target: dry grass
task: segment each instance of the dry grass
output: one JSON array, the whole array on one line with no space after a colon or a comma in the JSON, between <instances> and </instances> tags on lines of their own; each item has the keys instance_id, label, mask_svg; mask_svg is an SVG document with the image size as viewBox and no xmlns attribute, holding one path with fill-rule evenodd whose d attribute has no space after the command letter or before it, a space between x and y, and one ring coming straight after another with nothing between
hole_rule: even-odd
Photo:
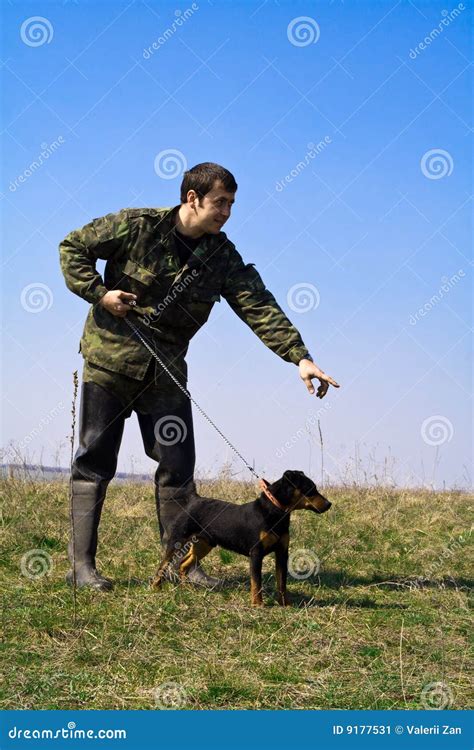
<instances>
[{"instance_id":1,"label":"dry grass","mask_svg":"<svg viewBox=\"0 0 474 750\"><path fill-rule=\"evenodd\" d=\"M215 551L206 559L206 570L229 580L227 589L217 592L200 591L186 586L166 586L157 594L146 583L155 570L159 554L152 486L117 485L110 487L101 527L100 568L118 582L112 594L78 591L77 622L73 622L72 594L62 581L67 568L65 549L68 530L68 486L64 484L3 479L3 573L2 646L7 667L0 704L2 708L61 709L144 709L166 706L194 709L287 708L423 708L422 688L440 682L443 706L457 709L469 707L468 656L469 497L463 493L353 488L334 488L325 492L334 504L330 512L321 517L301 512L293 517L290 551L309 549L321 559L320 574L304 580L288 579L293 606L283 609L275 604L272 558L265 559L265 608L256 610L249 607L247 559L230 553ZM202 493L239 501L255 497L254 486L236 484L224 478L201 487ZM44 559L54 563L48 575L31 579L21 573L21 559L31 549L40 549Z\"/></svg>"}]
</instances>

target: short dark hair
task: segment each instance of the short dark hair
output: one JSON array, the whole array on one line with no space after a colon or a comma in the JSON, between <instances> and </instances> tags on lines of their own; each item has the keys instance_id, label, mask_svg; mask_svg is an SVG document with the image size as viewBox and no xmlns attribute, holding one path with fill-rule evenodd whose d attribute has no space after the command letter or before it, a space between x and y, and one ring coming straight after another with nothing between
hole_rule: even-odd
<instances>
[{"instance_id":1,"label":"short dark hair","mask_svg":"<svg viewBox=\"0 0 474 750\"><path fill-rule=\"evenodd\" d=\"M236 192L238 187L234 177L230 171L223 167L215 163L209 162L205 162L196 165L185 172L181 183L180 194L181 204L187 203L187 192L190 190L195 190L199 198L203 198L207 193L211 191L214 185L217 180L221 182L227 192L232 193Z\"/></svg>"}]
</instances>

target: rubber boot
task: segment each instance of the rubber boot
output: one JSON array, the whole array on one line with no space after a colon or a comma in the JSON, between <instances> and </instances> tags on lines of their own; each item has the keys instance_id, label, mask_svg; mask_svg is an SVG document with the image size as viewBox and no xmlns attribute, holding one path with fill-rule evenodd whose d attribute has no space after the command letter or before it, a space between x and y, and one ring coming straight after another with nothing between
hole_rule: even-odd
<instances>
[{"instance_id":1,"label":"rubber boot","mask_svg":"<svg viewBox=\"0 0 474 750\"><path fill-rule=\"evenodd\" d=\"M192 480L183 488L156 488L156 496L159 515L161 540L163 548L166 549L168 534L174 522L181 513L185 513L187 506L192 499L201 498L197 494L195 485ZM186 580L193 585L210 589L220 588L222 581L205 573L199 560L187 573ZM180 580L177 568L169 566L164 579L175 583Z\"/></svg>"},{"instance_id":2,"label":"rubber boot","mask_svg":"<svg viewBox=\"0 0 474 750\"><path fill-rule=\"evenodd\" d=\"M78 480L72 480L72 513L73 529L68 547L68 553L69 559L75 570L75 583L78 588L87 587L102 591L110 591L113 587L113 582L103 576L97 571L95 557L97 548L99 523L106 490L108 482L97 482ZM66 580L70 585L74 584L73 569L66 574Z\"/></svg>"},{"instance_id":3,"label":"rubber boot","mask_svg":"<svg viewBox=\"0 0 474 750\"><path fill-rule=\"evenodd\" d=\"M166 496L160 498L159 490L156 486L156 504L159 521L160 535L163 552L167 548L169 533L175 521L182 512L186 504L185 499L177 500L174 496L174 491L162 490L160 494ZM178 569L179 565L179 560L174 563L169 563L164 573L163 580L176 584L181 582Z\"/></svg>"}]
</instances>

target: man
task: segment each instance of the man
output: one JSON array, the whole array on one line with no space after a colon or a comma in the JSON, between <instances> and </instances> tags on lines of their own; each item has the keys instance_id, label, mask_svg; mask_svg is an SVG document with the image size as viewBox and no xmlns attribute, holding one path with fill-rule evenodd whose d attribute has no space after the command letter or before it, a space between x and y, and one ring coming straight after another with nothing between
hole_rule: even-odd
<instances>
[{"instance_id":1,"label":"man","mask_svg":"<svg viewBox=\"0 0 474 750\"><path fill-rule=\"evenodd\" d=\"M95 560L100 517L108 484L115 474L125 419L136 411L146 454L159 463L155 476L155 496L161 539L196 492L194 481L195 455L191 405L187 397L163 370L124 320L127 315L182 385L186 387L188 373L185 358L190 339L206 321L215 302L223 296L234 311L269 348L285 360L299 366L299 373L310 393L314 393L312 378L319 379L318 397L322 398L330 387L339 385L313 362L299 334L264 285L253 264L246 264L221 228L230 216L237 188L233 174L215 163L202 163L186 172L181 184L181 204L173 208L126 209L95 219L80 230L71 232L60 245L61 266L68 288L91 304L80 345L84 360L79 427L79 446L72 466L72 504L73 530L68 550L77 585L108 591L113 583L98 573ZM188 576L196 584L213 586L217 583L197 565ZM106 259L104 281L96 269L96 260ZM73 570L69 572L66 580L73 581Z\"/></svg>"}]
</instances>

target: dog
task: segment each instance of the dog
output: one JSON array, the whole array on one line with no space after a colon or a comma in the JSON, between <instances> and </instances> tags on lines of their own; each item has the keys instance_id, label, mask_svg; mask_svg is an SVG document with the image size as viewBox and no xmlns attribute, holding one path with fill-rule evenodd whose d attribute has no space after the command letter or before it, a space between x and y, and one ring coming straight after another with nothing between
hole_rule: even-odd
<instances>
[{"instance_id":1,"label":"dog","mask_svg":"<svg viewBox=\"0 0 474 750\"><path fill-rule=\"evenodd\" d=\"M262 479L262 493L252 502L240 505L209 498L192 499L170 529L163 559L151 583L152 588L159 588L164 580L168 566L177 563L180 577L184 579L189 568L204 557L216 546L250 557L251 606L263 606L262 587L262 559L271 552L275 552L275 563L278 603L285 607L288 603L286 585L287 577L290 516L293 511L306 509L321 514L331 508L331 503L319 493L314 482L301 471L287 470L281 478L270 485Z\"/></svg>"}]
</instances>

